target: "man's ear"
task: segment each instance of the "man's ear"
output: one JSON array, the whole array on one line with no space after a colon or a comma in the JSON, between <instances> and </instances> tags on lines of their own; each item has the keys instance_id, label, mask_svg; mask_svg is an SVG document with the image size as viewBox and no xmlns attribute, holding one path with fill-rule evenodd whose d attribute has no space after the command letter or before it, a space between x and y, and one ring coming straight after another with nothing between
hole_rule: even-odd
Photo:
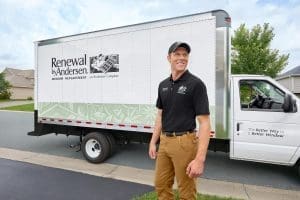
<instances>
[{"instance_id":1,"label":"man's ear","mask_svg":"<svg viewBox=\"0 0 300 200\"><path fill-rule=\"evenodd\" d=\"M167 58L169 62L170 63L171 63L170 58L171 60L170 55L169 53L167 57Z\"/></svg>"}]
</instances>

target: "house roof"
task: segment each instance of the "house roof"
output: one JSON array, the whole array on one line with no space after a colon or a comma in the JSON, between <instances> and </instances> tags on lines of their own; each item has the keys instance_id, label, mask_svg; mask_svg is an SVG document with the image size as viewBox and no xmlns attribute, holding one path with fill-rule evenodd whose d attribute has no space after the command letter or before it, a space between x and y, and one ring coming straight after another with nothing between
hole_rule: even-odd
<instances>
[{"instance_id":1,"label":"house roof","mask_svg":"<svg viewBox=\"0 0 300 200\"><path fill-rule=\"evenodd\" d=\"M21 87L30 88L34 88L34 70L24 70L9 68L4 68L6 69L1 72L5 74L5 78L12 86L13 87Z\"/></svg>"},{"instance_id":2,"label":"house roof","mask_svg":"<svg viewBox=\"0 0 300 200\"><path fill-rule=\"evenodd\" d=\"M284 73L279 75L276 79L279 79L291 76L300 76L300 66L298 66Z\"/></svg>"}]
</instances>

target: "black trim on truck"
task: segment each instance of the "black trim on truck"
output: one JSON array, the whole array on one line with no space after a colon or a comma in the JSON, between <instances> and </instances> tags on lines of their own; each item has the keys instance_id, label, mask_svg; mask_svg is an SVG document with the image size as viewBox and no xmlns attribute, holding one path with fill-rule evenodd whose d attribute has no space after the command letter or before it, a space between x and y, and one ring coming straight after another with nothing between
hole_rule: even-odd
<instances>
[{"instance_id":1,"label":"black trim on truck","mask_svg":"<svg viewBox=\"0 0 300 200\"><path fill-rule=\"evenodd\" d=\"M230 144L229 139L225 139L211 138L209 144L208 150L215 151L213 152L219 151L223 152L228 153L230 149L230 145L228 144Z\"/></svg>"},{"instance_id":2,"label":"black trim on truck","mask_svg":"<svg viewBox=\"0 0 300 200\"><path fill-rule=\"evenodd\" d=\"M47 126L47 124L43 124L38 122L38 111L36 110L34 110L34 130L32 132L28 132L28 135L33 136L40 136L45 135L53 132L51 132L51 127Z\"/></svg>"}]
</instances>

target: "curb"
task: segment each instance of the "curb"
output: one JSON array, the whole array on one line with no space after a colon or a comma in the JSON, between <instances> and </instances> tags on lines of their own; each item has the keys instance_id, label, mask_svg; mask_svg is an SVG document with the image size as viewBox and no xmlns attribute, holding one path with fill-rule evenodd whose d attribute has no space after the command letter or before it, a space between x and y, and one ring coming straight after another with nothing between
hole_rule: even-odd
<instances>
[{"instance_id":1,"label":"curb","mask_svg":"<svg viewBox=\"0 0 300 200\"><path fill-rule=\"evenodd\" d=\"M24 113L35 113L32 111L21 111L7 110L1 110L1 109L0 107L0 112L11 112Z\"/></svg>"}]
</instances>

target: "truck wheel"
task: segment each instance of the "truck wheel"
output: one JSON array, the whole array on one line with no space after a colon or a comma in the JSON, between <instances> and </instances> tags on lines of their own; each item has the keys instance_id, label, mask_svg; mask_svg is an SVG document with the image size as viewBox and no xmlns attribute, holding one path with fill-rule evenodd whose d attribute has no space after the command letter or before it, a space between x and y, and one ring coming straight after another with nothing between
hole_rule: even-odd
<instances>
[{"instance_id":1,"label":"truck wheel","mask_svg":"<svg viewBox=\"0 0 300 200\"><path fill-rule=\"evenodd\" d=\"M88 161L92 163L100 163L102 162L109 156L110 152L110 146L106 136L103 134L97 132L94 132L90 133L84 137L81 148L84 156L86 159Z\"/></svg>"},{"instance_id":2,"label":"truck wheel","mask_svg":"<svg viewBox=\"0 0 300 200\"><path fill-rule=\"evenodd\" d=\"M116 152L117 146L115 139L111 134L106 134L106 136L110 146L110 156L114 154Z\"/></svg>"}]
</instances>

